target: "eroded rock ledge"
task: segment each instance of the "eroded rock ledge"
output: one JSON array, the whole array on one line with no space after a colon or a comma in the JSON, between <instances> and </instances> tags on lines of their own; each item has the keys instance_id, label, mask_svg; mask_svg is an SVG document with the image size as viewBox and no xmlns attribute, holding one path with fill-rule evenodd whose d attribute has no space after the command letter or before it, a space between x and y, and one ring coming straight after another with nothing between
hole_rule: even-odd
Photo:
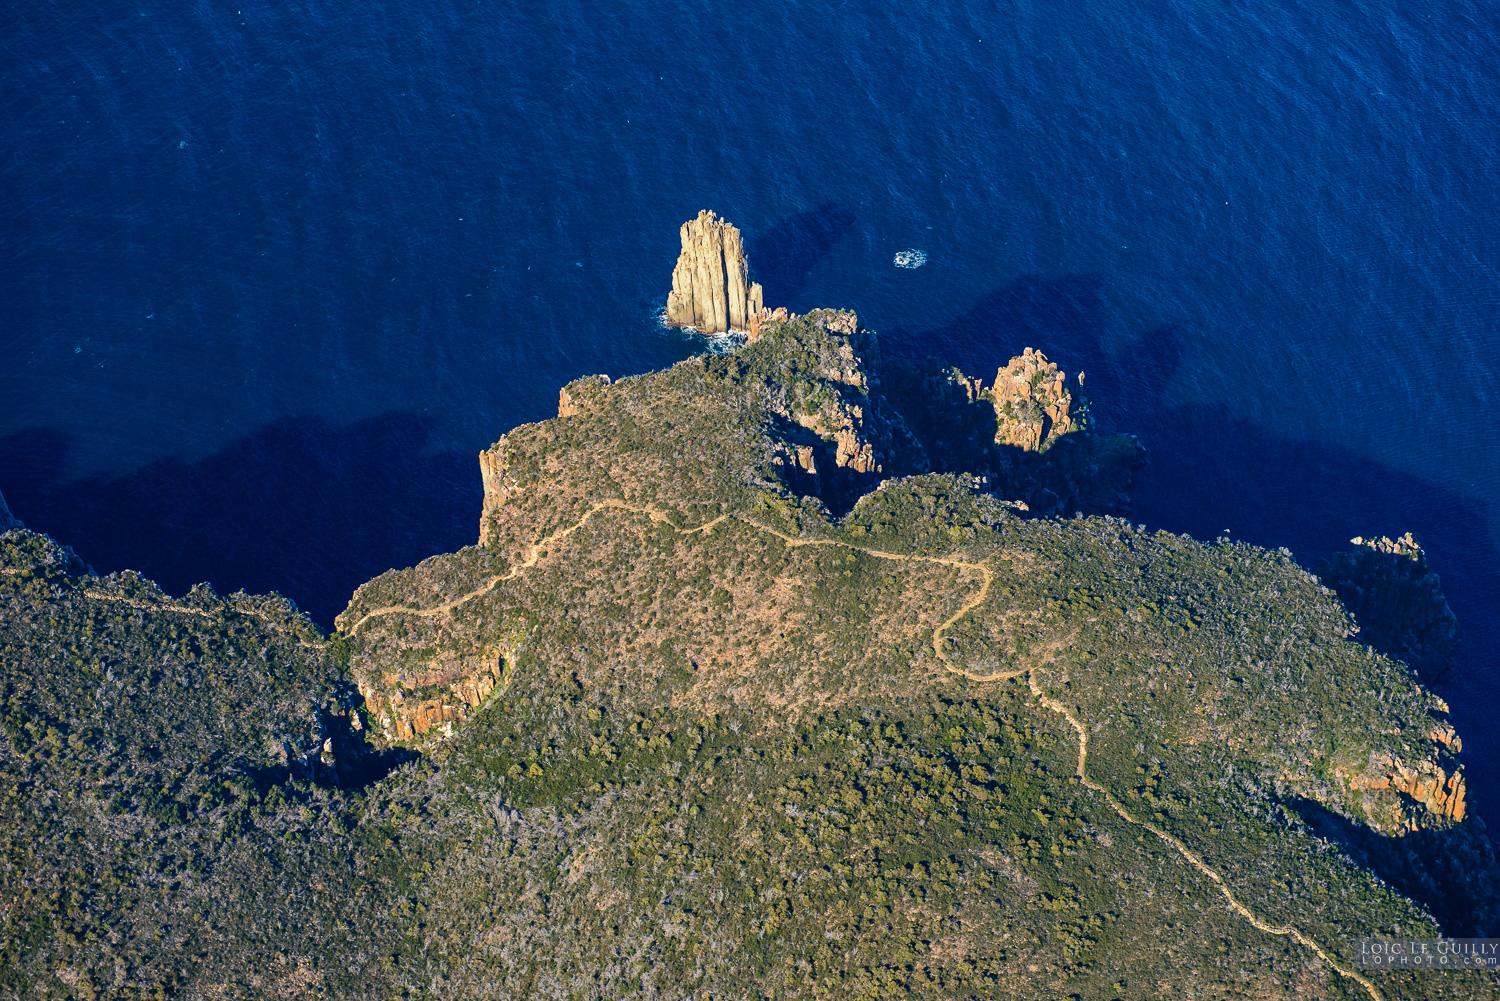
<instances>
[{"instance_id":1,"label":"eroded rock ledge","mask_svg":"<svg viewBox=\"0 0 1500 1001\"><path fill-rule=\"evenodd\" d=\"M439 727L445 735L451 733L451 724L465 719L480 707L501 682L504 666L503 656L494 652L477 656L461 657L450 655L427 664L425 670L394 670L383 672L379 679L367 677L360 680L359 687L370 716L387 740L404 741L424 737Z\"/></svg>"}]
</instances>

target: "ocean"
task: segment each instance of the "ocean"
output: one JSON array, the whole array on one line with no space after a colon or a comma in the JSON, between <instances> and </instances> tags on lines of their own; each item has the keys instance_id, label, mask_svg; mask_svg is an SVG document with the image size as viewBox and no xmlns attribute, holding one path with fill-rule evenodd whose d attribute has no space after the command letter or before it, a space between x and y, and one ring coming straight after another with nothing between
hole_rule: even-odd
<instances>
[{"instance_id":1,"label":"ocean","mask_svg":"<svg viewBox=\"0 0 1500 1001\"><path fill-rule=\"evenodd\" d=\"M0 15L0 487L18 518L71 544L100 571L136 567L178 594L195 582L287 594L326 626L363 579L475 541L481 496L475 454L513 426L553 415L558 385L583 373L632 374L672 364L703 345L659 325L682 221L709 207L740 226L769 305L854 307L890 354L940 355L983 377L1028 344L1085 373L1101 426L1138 433L1151 457L1138 482L1133 520L1173 531L1287 547L1308 567L1355 536L1416 534L1465 629L1463 663L1443 694L1465 739L1472 795L1483 812L1500 817L1500 514L1500 275L1500 14L1494 4L1401 2L786 4L416 2L397 3L15 0ZM920 269L892 264L908 248L928 255Z\"/></svg>"}]
</instances>

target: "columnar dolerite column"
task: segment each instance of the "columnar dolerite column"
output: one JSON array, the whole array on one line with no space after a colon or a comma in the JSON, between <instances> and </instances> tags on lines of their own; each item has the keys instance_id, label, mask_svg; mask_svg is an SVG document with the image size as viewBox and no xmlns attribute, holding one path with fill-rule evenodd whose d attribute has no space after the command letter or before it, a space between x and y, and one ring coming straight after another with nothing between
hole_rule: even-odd
<instances>
[{"instance_id":1,"label":"columnar dolerite column","mask_svg":"<svg viewBox=\"0 0 1500 1001\"><path fill-rule=\"evenodd\" d=\"M667 322L672 325L694 327L705 334L748 329L750 316L764 308L761 285L749 282L749 269L740 232L713 212L704 210L694 219L683 224L680 231L682 250L673 273L673 286L667 301Z\"/></svg>"}]
</instances>

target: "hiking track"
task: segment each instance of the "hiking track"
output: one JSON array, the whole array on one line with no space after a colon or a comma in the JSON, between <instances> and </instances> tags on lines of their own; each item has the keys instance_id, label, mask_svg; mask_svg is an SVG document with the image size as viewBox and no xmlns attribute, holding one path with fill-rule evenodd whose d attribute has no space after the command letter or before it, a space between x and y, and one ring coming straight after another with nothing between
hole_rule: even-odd
<instances>
[{"instance_id":1,"label":"hiking track","mask_svg":"<svg viewBox=\"0 0 1500 1001\"><path fill-rule=\"evenodd\" d=\"M1263 933L1288 936L1313 952L1341 976L1358 982L1374 1001L1384 1001L1374 984L1359 972L1341 965L1312 938L1293 925L1275 925L1263 919L1238 899L1223 878L1176 836L1152 823L1134 818L1107 788L1087 774L1088 736L1083 724L1062 703L1046 695L1038 685L1031 667L982 675L957 667L944 648L947 631L986 600L994 579L993 571L986 564L953 558L887 552L837 540L796 538L740 515L726 513L691 529L674 526L667 515L656 508L632 506L614 498L594 504L576 523L549 534L531 546L527 558L503 574L492 577L481 586L448 602L422 609L386 605L368 611L346 630L350 636L372 618L394 614L428 618L443 614L482 595L536 565L551 545L579 531L597 512L610 509L645 515L658 524L668 524L681 536L708 532L730 518L781 540L789 548L824 546L841 548L883 560L937 564L980 574L981 584L973 596L933 631L932 650L948 671L976 682L1005 681L1025 676L1032 695L1043 707L1064 717L1079 737L1079 749L1075 775L1083 786L1099 794L1123 821L1152 833L1219 889L1230 909Z\"/></svg>"}]
</instances>

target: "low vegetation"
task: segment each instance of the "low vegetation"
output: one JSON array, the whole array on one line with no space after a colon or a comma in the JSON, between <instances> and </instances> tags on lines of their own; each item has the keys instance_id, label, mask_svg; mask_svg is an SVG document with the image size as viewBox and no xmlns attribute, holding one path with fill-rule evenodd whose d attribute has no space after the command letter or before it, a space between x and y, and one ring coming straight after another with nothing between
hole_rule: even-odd
<instances>
[{"instance_id":1,"label":"low vegetation","mask_svg":"<svg viewBox=\"0 0 1500 1001\"><path fill-rule=\"evenodd\" d=\"M1406 665L1364 645L1339 600L1284 553L1146 531L1117 516L1032 517L991 470L934 472L920 439L869 377L874 342L817 316L767 329L753 346L635 379L570 386L571 416L517 429L499 442L483 544L384 575L360 589L328 638L281 600L196 590L177 601L132 574L96 577L64 547L18 528L0 535L0 901L0 997L679 998L1476 998L1500 990L1489 974L1358 974L1349 950L1363 934L1494 933L1497 867L1479 818L1456 811L1449 793L1418 798L1391 775L1461 781L1442 708ZM785 461L817 428L858 441L819 440L825 464L869 444L883 472L806 475ZM436 724L401 728L436 705Z\"/></svg>"}]
</instances>

